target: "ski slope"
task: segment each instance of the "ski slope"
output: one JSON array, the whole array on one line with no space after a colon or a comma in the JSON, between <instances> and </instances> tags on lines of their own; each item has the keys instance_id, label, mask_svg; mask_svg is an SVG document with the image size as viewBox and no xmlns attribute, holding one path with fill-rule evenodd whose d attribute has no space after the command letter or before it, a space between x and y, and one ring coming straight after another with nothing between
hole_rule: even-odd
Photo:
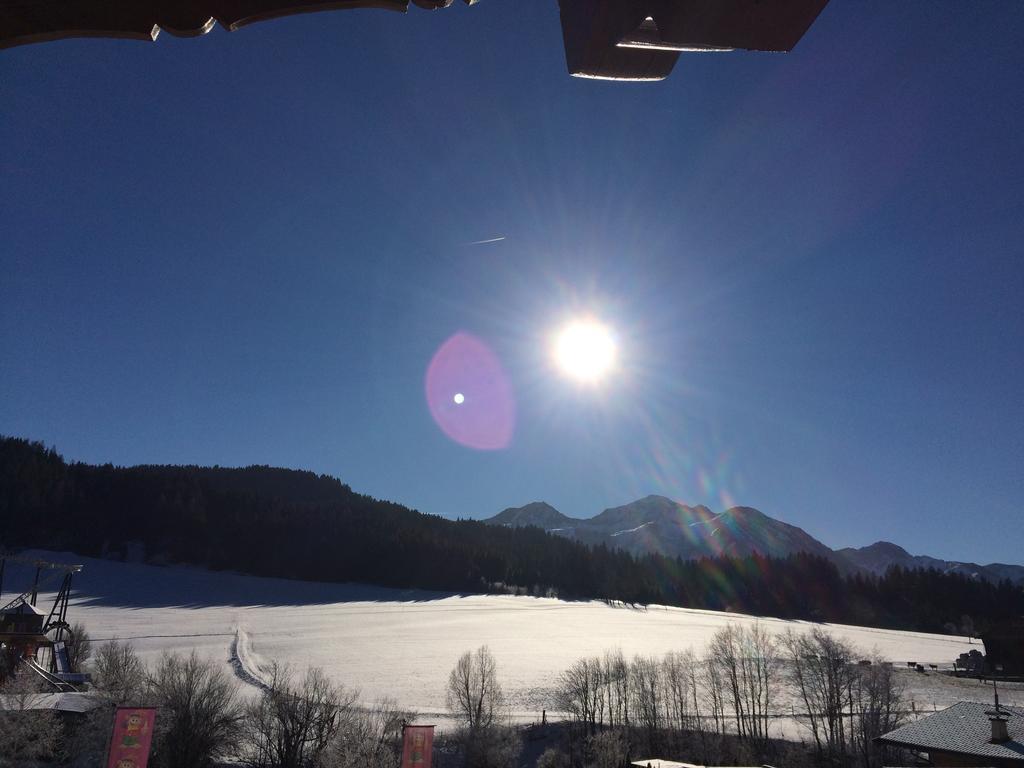
<instances>
[{"instance_id":1,"label":"ski slope","mask_svg":"<svg viewBox=\"0 0 1024 768\"><path fill-rule=\"evenodd\" d=\"M67 553L32 552L42 558L86 564L76 578L69 619L84 623L95 640L129 639L148 663L165 651L190 652L215 660L253 692L263 683L274 660L297 667L318 666L337 682L359 689L366 703L387 695L427 719L444 719L444 684L458 655L481 644L489 645L498 662L501 679L518 721L529 721L555 708L551 693L555 677L576 659L620 647L626 655L658 655L691 647L700 653L716 631L727 624L760 621L773 632L810 627L809 623L682 608L610 606L600 602L568 602L555 599L489 595L457 595L346 584L327 584L254 577L181 566L164 567L81 558ZM866 657L874 653L900 666L916 709L927 712L963 700L990 701L990 689L973 680L956 680L935 673L919 674L905 668L908 661L947 668L957 655L981 645L966 638L830 624L831 630L861 648ZM1024 703L1024 690L1000 690L1005 703ZM40 595L40 607L48 611L52 595Z\"/></svg>"}]
</instances>

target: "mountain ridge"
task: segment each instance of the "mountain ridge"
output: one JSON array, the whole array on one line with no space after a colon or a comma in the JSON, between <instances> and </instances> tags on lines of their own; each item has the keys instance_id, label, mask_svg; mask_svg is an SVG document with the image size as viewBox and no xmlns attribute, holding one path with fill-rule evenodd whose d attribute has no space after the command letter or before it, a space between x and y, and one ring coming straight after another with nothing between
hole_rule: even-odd
<instances>
[{"instance_id":1,"label":"mountain ridge","mask_svg":"<svg viewBox=\"0 0 1024 768\"><path fill-rule=\"evenodd\" d=\"M947 560L926 555L912 555L904 548L889 541L880 541L860 548L846 547L835 551L868 572L882 576L890 567L897 566L913 570L935 569L945 573L958 573L974 578L980 578L996 583L1006 578L1015 583L1024 583L1024 566L1004 563L991 563L984 565L971 562Z\"/></svg>"},{"instance_id":2,"label":"mountain ridge","mask_svg":"<svg viewBox=\"0 0 1024 768\"><path fill-rule=\"evenodd\" d=\"M66 462L55 450L35 441L0 436L0 550L46 549L99 558L164 565L183 564L277 578L466 593L504 593L691 607L784 618L954 633L965 615L979 625L1024 615L1024 586L997 585L957 573L892 571L880 577L841 572L835 561L803 552L783 557L742 556L763 542L782 547L811 546L797 528L771 519L752 508L735 508L717 514L706 508L686 507L663 497L646 497L641 504L612 509L594 538L610 537L613 546L592 546L527 525L501 526L424 514L399 504L357 493L337 478L305 471L259 466L233 468L184 465L119 467ZM618 540L645 551L645 542L659 540L675 546L711 542L722 556L687 560L650 553L636 556L615 544ZM567 518L549 505L537 504L526 511L563 529ZM527 521L529 516L511 507L504 519Z\"/></svg>"},{"instance_id":3,"label":"mountain ridge","mask_svg":"<svg viewBox=\"0 0 1024 768\"><path fill-rule=\"evenodd\" d=\"M1024 585L1024 565L993 563L986 565L911 554L904 548L892 542L879 541L867 546L832 549L797 526L769 516L753 507L735 506L716 513L704 505L689 506L663 496L649 495L633 502L605 509L590 518L570 518L545 501L535 501L520 507L509 507L497 515L483 520L485 524L518 527L530 525L590 545L603 545L639 555L651 553L686 559L698 559L704 557L760 555L782 557L801 552L823 557L831 561L844 573L868 573L881 577L893 566L914 570L933 569L997 583L1005 579Z\"/></svg>"}]
</instances>

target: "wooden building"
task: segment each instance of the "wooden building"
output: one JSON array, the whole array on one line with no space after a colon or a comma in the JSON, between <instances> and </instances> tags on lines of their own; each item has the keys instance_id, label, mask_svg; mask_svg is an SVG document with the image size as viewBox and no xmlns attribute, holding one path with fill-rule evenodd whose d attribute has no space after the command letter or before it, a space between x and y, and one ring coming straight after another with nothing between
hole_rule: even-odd
<instances>
[{"instance_id":1,"label":"wooden building","mask_svg":"<svg viewBox=\"0 0 1024 768\"><path fill-rule=\"evenodd\" d=\"M20 650L33 657L37 648L50 646L50 641L44 630L44 622L46 618L46 614L28 602L21 602L8 608L0 616L0 643L9 648Z\"/></svg>"}]
</instances>

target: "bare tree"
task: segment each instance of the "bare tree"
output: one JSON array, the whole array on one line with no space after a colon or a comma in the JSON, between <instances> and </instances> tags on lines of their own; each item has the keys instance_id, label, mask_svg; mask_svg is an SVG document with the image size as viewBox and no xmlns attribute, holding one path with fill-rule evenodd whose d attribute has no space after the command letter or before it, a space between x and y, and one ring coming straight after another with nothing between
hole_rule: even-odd
<instances>
[{"instance_id":1,"label":"bare tree","mask_svg":"<svg viewBox=\"0 0 1024 768\"><path fill-rule=\"evenodd\" d=\"M708 665L717 671L724 700L727 701L733 712L733 718L737 733L741 739L746 736L745 729L748 719L745 706L746 700L741 691L740 672L740 645L737 626L730 624L715 633L708 646Z\"/></svg>"},{"instance_id":2,"label":"bare tree","mask_svg":"<svg viewBox=\"0 0 1024 768\"><path fill-rule=\"evenodd\" d=\"M630 667L623 655L621 648L606 652L602 661L602 676L607 704L608 718L608 725L628 727L630 723Z\"/></svg>"},{"instance_id":3,"label":"bare tree","mask_svg":"<svg viewBox=\"0 0 1024 768\"><path fill-rule=\"evenodd\" d=\"M694 662L691 650L689 656L684 652L669 652L663 657L662 666L667 724L673 729L681 731L692 727L690 691L690 680L693 675Z\"/></svg>"},{"instance_id":4,"label":"bare tree","mask_svg":"<svg viewBox=\"0 0 1024 768\"><path fill-rule=\"evenodd\" d=\"M802 635L789 631L782 638L791 668L791 683L805 710L801 717L811 730L818 753L833 761L844 762L854 758L868 768L881 765L881 754L873 739L901 725L904 707L903 687L892 666L875 657L868 662L856 663L864 655L850 644L836 637L823 628L816 627Z\"/></svg>"},{"instance_id":5,"label":"bare tree","mask_svg":"<svg viewBox=\"0 0 1024 768\"><path fill-rule=\"evenodd\" d=\"M851 706L852 690L856 674L855 651L849 644L835 637L821 627L815 627L805 634L797 634L790 631L782 639L790 663L792 683L805 709L804 714L813 736L818 752L833 758L846 756L849 745L847 721Z\"/></svg>"},{"instance_id":6,"label":"bare tree","mask_svg":"<svg viewBox=\"0 0 1024 768\"><path fill-rule=\"evenodd\" d=\"M342 721L355 704L357 693L334 684L317 668L311 668L298 682L290 668L274 664L270 682L266 690L246 708L245 717L246 723L247 763L255 768L305 768L319 764L338 734Z\"/></svg>"},{"instance_id":7,"label":"bare tree","mask_svg":"<svg viewBox=\"0 0 1024 768\"><path fill-rule=\"evenodd\" d=\"M904 707L904 688L891 664L884 663L876 656L869 666L858 666L852 694L855 717L852 736L853 745L860 761L867 768L877 768L882 765L882 754L874 739L902 725Z\"/></svg>"},{"instance_id":8,"label":"bare tree","mask_svg":"<svg viewBox=\"0 0 1024 768\"><path fill-rule=\"evenodd\" d=\"M773 706L777 698L780 685L780 670L781 662L778 642L762 623L758 622L748 627L740 634L743 651L742 660L742 670L748 704L747 708L752 720L750 730L754 738L763 743L767 743L769 739L769 728L773 714Z\"/></svg>"},{"instance_id":9,"label":"bare tree","mask_svg":"<svg viewBox=\"0 0 1024 768\"><path fill-rule=\"evenodd\" d=\"M92 655L92 644L90 636L84 624L77 622L71 625L68 638L65 644L67 651L70 670L77 672L82 670Z\"/></svg>"},{"instance_id":10,"label":"bare tree","mask_svg":"<svg viewBox=\"0 0 1024 768\"><path fill-rule=\"evenodd\" d=\"M778 674L779 660L776 641L760 623L747 627L729 625L715 633L709 645L708 663L717 674L716 684L721 684L725 699L732 711L739 737L767 743L772 705L777 695L779 684Z\"/></svg>"},{"instance_id":11,"label":"bare tree","mask_svg":"<svg viewBox=\"0 0 1024 768\"><path fill-rule=\"evenodd\" d=\"M448 707L463 726L462 740L466 751L466 763L469 768L504 768L514 765L522 748L517 732L507 725L506 701L498 679L496 661L487 646L482 646L474 652L465 652L450 673L446 691Z\"/></svg>"},{"instance_id":12,"label":"bare tree","mask_svg":"<svg viewBox=\"0 0 1024 768\"><path fill-rule=\"evenodd\" d=\"M701 687L700 664L692 649L680 652L668 652L662 662L662 677L663 681L666 725L674 740L671 748L679 752L690 735L695 734L699 740L704 751L705 762L707 762L707 733L703 715L705 710L704 693Z\"/></svg>"},{"instance_id":13,"label":"bare tree","mask_svg":"<svg viewBox=\"0 0 1024 768\"><path fill-rule=\"evenodd\" d=\"M0 764L4 768L25 768L49 762L58 755L62 733L61 723L55 711L45 707L45 695L39 681L24 671L9 677L0 688Z\"/></svg>"},{"instance_id":14,"label":"bare tree","mask_svg":"<svg viewBox=\"0 0 1024 768\"><path fill-rule=\"evenodd\" d=\"M230 755L236 745L240 719L240 708L237 702L237 685L217 666L201 659L193 652L190 656L164 655L150 678L150 687L154 700L161 710L157 718L157 750L162 765L172 768L206 768L220 757Z\"/></svg>"},{"instance_id":15,"label":"bare tree","mask_svg":"<svg viewBox=\"0 0 1024 768\"><path fill-rule=\"evenodd\" d=\"M100 646L91 667L93 687L113 704L141 704L146 697L147 689L147 677L145 668L131 645L114 640Z\"/></svg>"},{"instance_id":16,"label":"bare tree","mask_svg":"<svg viewBox=\"0 0 1024 768\"><path fill-rule=\"evenodd\" d=\"M761 624L745 627L730 625L717 632L702 660L691 650L666 654L663 658L637 656L627 663L620 650L606 652L602 658L581 659L559 676L556 691L558 705L591 734L584 746L584 762L598 759L593 751L596 737L613 731L621 739L626 752L703 751L705 764L723 756L732 722L742 742L727 750L747 759L770 751L769 731L783 678L779 642ZM580 756L574 752L575 740L570 729L570 759L576 764Z\"/></svg>"},{"instance_id":17,"label":"bare tree","mask_svg":"<svg viewBox=\"0 0 1024 768\"><path fill-rule=\"evenodd\" d=\"M722 735L725 731L726 706L725 701L725 683L719 666L715 661L709 649L705 654L700 673L700 687L702 691L702 696L698 696L695 689L694 693L695 707L699 705L699 700L703 699L706 710L713 724L715 733Z\"/></svg>"},{"instance_id":18,"label":"bare tree","mask_svg":"<svg viewBox=\"0 0 1024 768\"><path fill-rule=\"evenodd\" d=\"M602 682L600 659L580 659L572 664L569 668L559 676L556 685L556 700L558 708L568 713L572 720L582 725L591 735L595 733L599 720L599 709L603 711L604 692Z\"/></svg>"},{"instance_id":19,"label":"bare tree","mask_svg":"<svg viewBox=\"0 0 1024 768\"><path fill-rule=\"evenodd\" d=\"M384 698L366 710L350 707L342 713L341 722L336 735L327 750L322 762L323 768L394 768L400 760L402 728L403 723L414 719L414 713L398 709L394 699Z\"/></svg>"},{"instance_id":20,"label":"bare tree","mask_svg":"<svg viewBox=\"0 0 1024 768\"><path fill-rule=\"evenodd\" d=\"M656 658L636 656L631 664L630 675L630 701L635 725L642 735L643 743L649 753L657 751L660 747L658 735L664 720L664 703L662 695L663 690L661 665Z\"/></svg>"},{"instance_id":21,"label":"bare tree","mask_svg":"<svg viewBox=\"0 0 1024 768\"><path fill-rule=\"evenodd\" d=\"M468 651L461 656L450 673L447 686L447 704L449 709L467 728L471 733L486 729L497 723L504 709L505 698L497 676L496 662L488 647L484 644L474 652Z\"/></svg>"},{"instance_id":22,"label":"bare tree","mask_svg":"<svg viewBox=\"0 0 1024 768\"><path fill-rule=\"evenodd\" d=\"M116 705L143 705L149 703L150 697L146 670L130 644L111 641L99 646L88 668L92 675L92 694L104 703L82 716L74 726L66 728L68 768L91 768L103 761L107 738L111 731Z\"/></svg>"}]
</instances>

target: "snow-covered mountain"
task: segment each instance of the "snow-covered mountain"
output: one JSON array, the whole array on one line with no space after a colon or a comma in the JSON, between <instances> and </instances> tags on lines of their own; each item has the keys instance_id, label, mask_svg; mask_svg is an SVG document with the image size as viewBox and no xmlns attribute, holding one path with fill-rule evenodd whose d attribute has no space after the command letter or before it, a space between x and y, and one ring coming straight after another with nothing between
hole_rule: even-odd
<instances>
[{"instance_id":1,"label":"snow-covered mountain","mask_svg":"<svg viewBox=\"0 0 1024 768\"><path fill-rule=\"evenodd\" d=\"M484 522L515 527L530 525L589 544L603 544L639 554L656 553L689 559L722 555L744 556L754 553L779 557L803 551L832 560L844 572L865 571L880 575L893 565L914 569L932 568L996 582L1005 578L1024 585L1024 566L1003 564L981 565L909 554L905 549L889 542L878 542L867 547L833 550L798 527L787 524L750 507L733 507L717 514L703 505L691 507L662 496L652 495L626 505L608 509L589 519L569 518L545 502L534 502L518 508L509 508Z\"/></svg>"},{"instance_id":2,"label":"snow-covered mountain","mask_svg":"<svg viewBox=\"0 0 1024 768\"><path fill-rule=\"evenodd\" d=\"M652 495L626 505L608 509L589 519L569 518L544 502L535 502L519 508L510 508L484 522L492 524L515 526L535 525L551 532L591 544L601 543L637 554L655 553L686 558L723 555L744 556L755 552L771 556L784 556L800 552L806 552L828 558L843 566L847 565L832 550L799 528L774 519L753 508L736 506L718 514L703 505L689 507L662 496Z\"/></svg>"},{"instance_id":3,"label":"snow-covered mountain","mask_svg":"<svg viewBox=\"0 0 1024 768\"><path fill-rule=\"evenodd\" d=\"M1024 584L1024 566L995 563L987 565L965 562L944 560L924 555L912 555L903 548L890 542L880 541L874 544L859 548L845 548L836 550L837 554L859 567L873 573L882 574L892 566L899 566L910 569L928 569L933 568L944 572L959 573L974 578L983 578L989 581L996 582L1006 579L1016 583Z\"/></svg>"}]
</instances>

